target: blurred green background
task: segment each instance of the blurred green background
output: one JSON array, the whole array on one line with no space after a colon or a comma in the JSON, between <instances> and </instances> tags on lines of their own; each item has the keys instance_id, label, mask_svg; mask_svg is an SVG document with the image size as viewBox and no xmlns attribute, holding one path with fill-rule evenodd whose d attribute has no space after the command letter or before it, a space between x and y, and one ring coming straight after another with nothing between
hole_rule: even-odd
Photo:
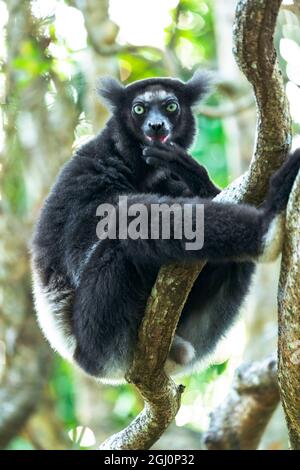
<instances>
[{"instance_id":1,"label":"blurred green background","mask_svg":"<svg viewBox=\"0 0 300 470\"><path fill-rule=\"evenodd\" d=\"M252 154L255 132L255 104L251 89L237 68L231 50L232 27L236 0L77 0L8 0L0 2L0 115L1 237L0 379L0 449L77 449L96 448L104 438L123 427L141 410L141 400L130 386L113 387L97 384L69 365L52 352L37 327L32 303L29 258L30 237L42 203L60 167L71 155L73 150L99 131L107 119L108 112L96 96L97 79L104 75L113 75L125 83L151 76L176 76L187 80L198 66L215 72L215 87L212 94L197 109L198 135L192 150L194 157L206 165L217 184L223 187L246 169ZM201 435L208 425L210 411L225 398L235 369L242 361L258 359L274 351L276 343L276 285L278 277L278 263L267 267L260 267L241 318L200 372L181 380L187 387L176 421L157 444L155 448L174 449L196 449L201 447ZM299 144L300 136L300 36L298 7L286 0L280 14L275 40L290 102L294 126L294 145ZM281 449L288 447L282 411L278 408L263 439L262 448Z\"/></svg>"}]
</instances>

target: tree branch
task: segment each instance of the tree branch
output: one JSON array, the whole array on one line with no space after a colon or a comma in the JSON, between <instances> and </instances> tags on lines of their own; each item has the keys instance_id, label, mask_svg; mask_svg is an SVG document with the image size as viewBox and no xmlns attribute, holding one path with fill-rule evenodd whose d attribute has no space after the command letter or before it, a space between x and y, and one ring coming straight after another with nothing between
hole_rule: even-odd
<instances>
[{"instance_id":1,"label":"tree branch","mask_svg":"<svg viewBox=\"0 0 300 470\"><path fill-rule=\"evenodd\" d=\"M1 381L0 388L0 449L5 448L12 438L16 436L38 405L45 385L49 376L51 363L49 349L42 339L36 324L34 316L31 314L32 318L27 318L27 323L24 327L20 336L17 340L18 356L14 355L7 368Z\"/></svg>"},{"instance_id":2,"label":"tree branch","mask_svg":"<svg viewBox=\"0 0 300 470\"><path fill-rule=\"evenodd\" d=\"M291 125L287 102L284 92L283 80L279 70L273 43L273 37L277 16L281 1L277 0L240 0L237 5L234 35L235 43L235 54L241 68L253 86L258 107L258 120L256 149L247 173L232 184L216 198L221 201L250 202L258 205L264 199L270 176L283 162L288 152L291 139ZM151 295L140 330L138 343L133 364L126 379L135 384L145 401L145 407L141 414L124 430L108 439L100 448L105 449L148 449L160 436L174 417L178 409L181 389L177 388L170 379L166 377L163 368L184 303L194 282L206 263L198 263L194 265L168 266L161 269Z\"/></svg>"},{"instance_id":3,"label":"tree branch","mask_svg":"<svg viewBox=\"0 0 300 470\"><path fill-rule=\"evenodd\" d=\"M264 431L269 421L279 402L279 392L277 378L277 362L275 358L268 358L261 362L257 362L243 365L236 371L231 390L226 398L211 414L209 428L204 437L204 442L208 450L256 450Z\"/></svg>"},{"instance_id":4,"label":"tree branch","mask_svg":"<svg viewBox=\"0 0 300 470\"><path fill-rule=\"evenodd\" d=\"M213 106L201 105L196 108L196 113L212 119L221 119L235 115L243 112L254 107L255 103L253 96L247 96L240 99L234 103L226 104L227 105Z\"/></svg>"},{"instance_id":5,"label":"tree branch","mask_svg":"<svg viewBox=\"0 0 300 470\"><path fill-rule=\"evenodd\" d=\"M91 45L95 51L95 52L104 57L108 57L113 56L120 54L139 54L142 52L149 52L161 56L163 55L163 51L157 47L153 46L145 45L133 45L129 44L123 45L116 44L110 45L105 45L98 43L89 30L89 40Z\"/></svg>"},{"instance_id":6,"label":"tree branch","mask_svg":"<svg viewBox=\"0 0 300 470\"><path fill-rule=\"evenodd\" d=\"M300 299L299 295L300 277L300 173L295 182L289 201L287 212L285 239L283 252L278 296L279 312L279 347L278 351L279 361L279 378L280 392L288 427L291 447L296 450L300 450L300 340Z\"/></svg>"},{"instance_id":7,"label":"tree branch","mask_svg":"<svg viewBox=\"0 0 300 470\"><path fill-rule=\"evenodd\" d=\"M246 191L242 196L243 200L256 204L260 203L266 193L269 179L273 172L281 166L287 154L292 141L291 124L288 102L285 94L283 81L273 43L273 37L278 13L282 0L239 0L236 11L236 20L234 28L234 51L237 62L246 77L253 87L257 103L258 116L256 149L243 185Z\"/></svg>"}]
</instances>

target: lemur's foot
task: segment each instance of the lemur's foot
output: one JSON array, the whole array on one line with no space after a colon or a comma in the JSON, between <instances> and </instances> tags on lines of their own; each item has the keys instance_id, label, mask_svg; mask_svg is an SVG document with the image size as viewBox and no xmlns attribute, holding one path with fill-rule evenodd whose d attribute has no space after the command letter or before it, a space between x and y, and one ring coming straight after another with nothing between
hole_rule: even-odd
<instances>
[{"instance_id":1,"label":"lemur's foot","mask_svg":"<svg viewBox=\"0 0 300 470\"><path fill-rule=\"evenodd\" d=\"M189 342L185 340L180 336L175 334L174 338L169 355L172 360L178 364L182 365L186 365L188 364L194 359L195 355L195 350L192 344Z\"/></svg>"},{"instance_id":2,"label":"lemur's foot","mask_svg":"<svg viewBox=\"0 0 300 470\"><path fill-rule=\"evenodd\" d=\"M272 212L277 214L285 210L293 184L295 180L300 169L300 149L297 149L294 153L290 154L288 158L284 163L279 170L277 170L270 180L270 184L269 189L266 200L263 206L267 211Z\"/></svg>"},{"instance_id":3,"label":"lemur's foot","mask_svg":"<svg viewBox=\"0 0 300 470\"><path fill-rule=\"evenodd\" d=\"M283 243L285 219L285 210L293 184L300 168L300 149L297 149L294 153L290 155L286 161L282 166L272 177L270 181L270 185L267 197L262 207L264 211L263 217L264 217L265 232L263 236L263 249L261 254L258 259L259 262L268 262L275 261L281 252Z\"/></svg>"}]
</instances>

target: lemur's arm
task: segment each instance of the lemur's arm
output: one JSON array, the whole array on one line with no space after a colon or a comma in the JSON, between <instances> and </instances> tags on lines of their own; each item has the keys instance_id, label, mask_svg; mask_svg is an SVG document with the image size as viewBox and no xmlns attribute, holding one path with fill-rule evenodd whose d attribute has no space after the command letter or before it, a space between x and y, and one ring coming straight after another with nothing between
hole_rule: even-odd
<instances>
[{"instance_id":1,"label":"lemur's arm","mask_svg":"<svg viewBox=\"0 0 300 470\"><path fill-rule=\"evenodd\" d=\"M195 195L206 198L211 198L216 196L220 191L210 179L207 170L193 159L184 149L174 143L164 144L157 143L155 144L144 148L143 153L143 157L148 165L157 168L167 168L172 174L177 175L179 180L183 180L190 189L193 195Z\"/></svg>"},{"instance_id":2,"label":"lemur's arm","mask_svg":"<svg viewBox=\"0 0 300 470\"><path fill-rule=\"evenodd\" d=\"M175 237L175 217L170 219L170 237L167 241L157 231L157 236L150 239L142 237L138 239L118 239L119 245L129 259L136 259L145 264L150 261L159 265L174 261L184 261L206 259L214 261L227 260L239 261L244 260L270 261L276 259L281 249L281 237L277 230L282 219L280 215L285 209L292 186L300 167L300 151L295 151L272 177L269 190L264 203L260 209L244 204L226 204L197 197L186 199L176 198L154 194L129 194L125 206L119 205L117 211L127 209L136 204L142 204L147 208L148 233L152 233L155 217L151 209L152 205L164 204L168 207L176 204L184 209L185 203L195 209L197 204L204 206L204 221L200 220L200 228L196 223L195 210L188 214L193 233L198 235L203 229L204 241L202 248L186 250L186 244L188 240L184 232L181 237ZM131 223L130 216L127 223ZM105 244L101 242L103 250Z\"/></svg>"}]
</instances>

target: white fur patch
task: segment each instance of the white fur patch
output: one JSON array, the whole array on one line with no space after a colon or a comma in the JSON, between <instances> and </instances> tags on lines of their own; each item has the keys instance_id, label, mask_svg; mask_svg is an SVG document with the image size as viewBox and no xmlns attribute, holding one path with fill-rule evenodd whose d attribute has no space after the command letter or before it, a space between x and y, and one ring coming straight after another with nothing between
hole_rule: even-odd
<instances>
[{"instance_id":1,"label":"white fur patch","mask_svg":"<svg viewBox=\"0 0 300 470\"><path fill-rule=\"evenodd\" d=\"M147 91L144 93L138 96L137 98L142 100L146 102L151 102L155 100L162 100L166 99L169 94L167 91L163 90L154 90L150 91Z\"/></svg>"},{"instance_id":2,"label":"white fur patch","mask_svg":"<svg viewBox=\"0 0 300 470\"><path fill-rule=\"evenodd\" d=\"M284 230L285 220L285 214L281 213L274 218L271 223L266 233L263 238L263 253L259 256L258 261L264 263L275 261L281 252L283 243Z\"/></svg>"},{"instance_id":3,"label":"white fur patch","mask_svg":"<svg viewBox=\"0 0 300 470\"><path fill-rule=\"evenodd\" d=\"M48 291L43 287L38 274L36 270L33 267L33 290L38 322L45 337L49 342L53 349L59 353L64 358L72 362L73 362L73 356L76 346L76 340L74 336L70 334L66 334L64 322L63 311L70 300L71 291ZM62 298L62 293L66 297L62 300L56 300Z\"/></svg>"}]
</instances>

